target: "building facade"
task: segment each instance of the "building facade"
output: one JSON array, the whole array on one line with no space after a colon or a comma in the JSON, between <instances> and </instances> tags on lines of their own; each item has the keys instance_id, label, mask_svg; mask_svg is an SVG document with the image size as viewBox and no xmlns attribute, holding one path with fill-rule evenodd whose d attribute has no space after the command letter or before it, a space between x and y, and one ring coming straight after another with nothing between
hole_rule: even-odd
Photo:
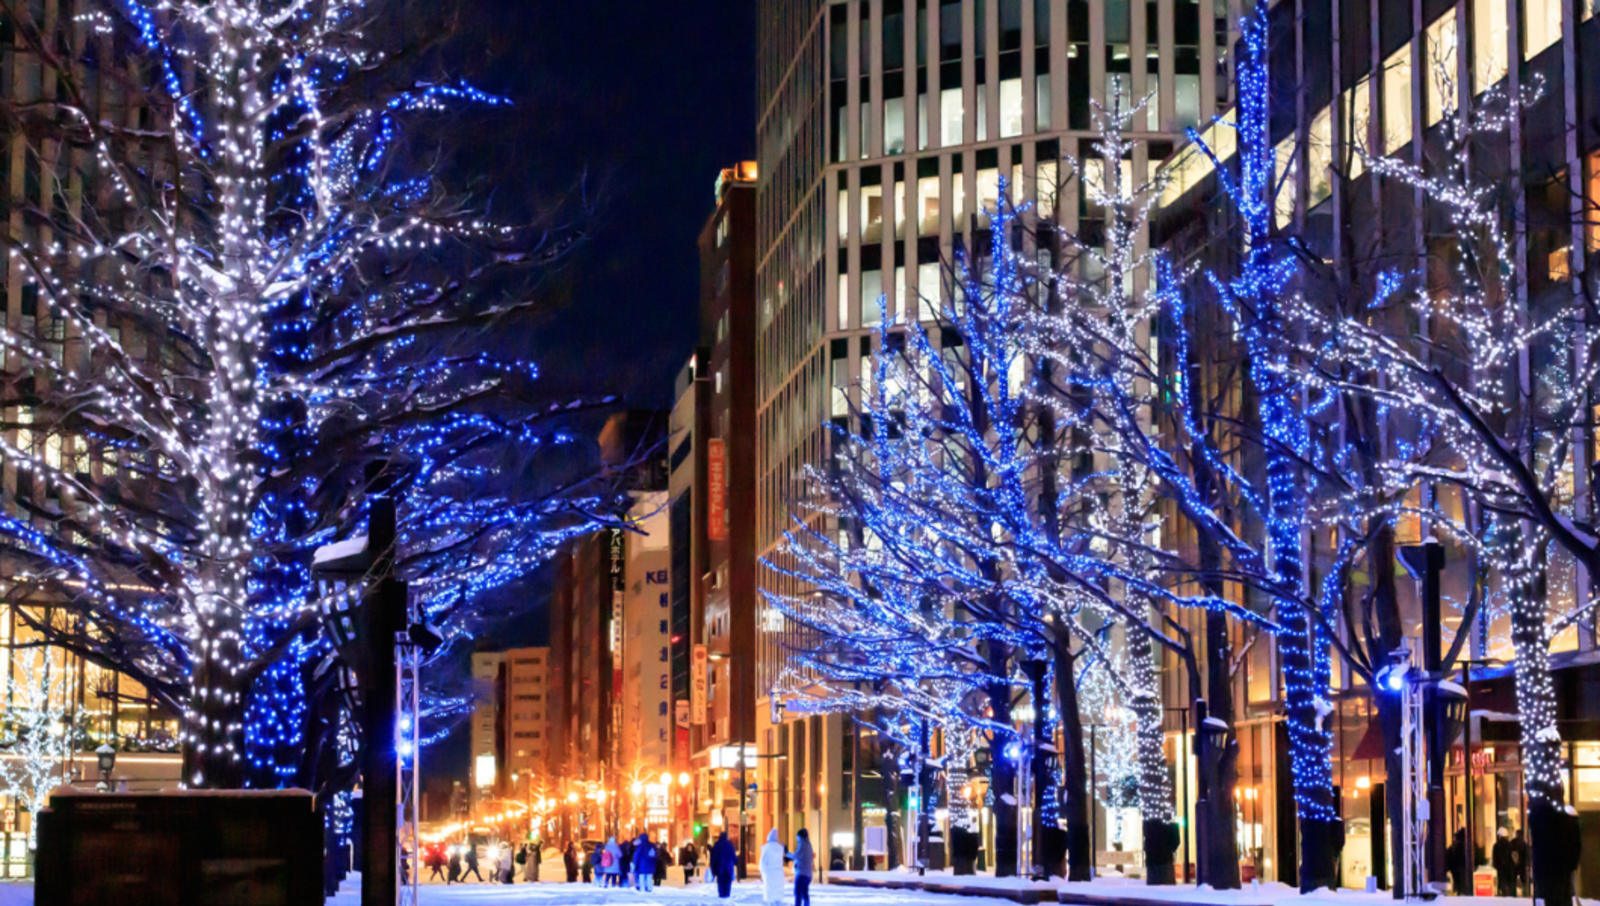
<instances>
[{"instance_id":1,"label":"building facade","mask_svg":"<svg viewBox=\"0 0 1600 906\"><path fill-rule=\"evenodd\" d=\"M1223 53L1238 8L1181 0L852 0L802 3L767 1L760 10L756 300L757 470L756 554L782 563L780 544L806 468L826 462L828 420L849 420L856 386L881 324L932 319L945 289L942 267L957 246L985 229L1004 182L1013 201L1031 203L1035 215L1076 228L1083 207L1073 183L1063 180L1065 157L1089 157L1094 103L1150 97L1140 154L1130 164L1136 181L1173 152L1186 128L1208 120L1228 104L1230 83ZM874 765L857 765L852 731L837 717L786 714L763 699L756 708L759 756L758 833L775 827L786 840L801 826L844 850L882 839L882 781L855 790L854 777L882 776ZM757 618L756 694L764 695L784 673L785 646L804 643L778 612L763 608ZM764 568L757 584L789 593L800 591L788 577Z\"/></svg>"}]
</instances>

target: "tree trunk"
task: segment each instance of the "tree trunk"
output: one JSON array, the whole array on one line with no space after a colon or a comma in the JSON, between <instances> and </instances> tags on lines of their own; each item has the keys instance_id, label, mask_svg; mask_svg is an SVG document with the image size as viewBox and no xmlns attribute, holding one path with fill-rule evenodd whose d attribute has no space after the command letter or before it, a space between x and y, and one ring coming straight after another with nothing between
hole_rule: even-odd
<instances>
[{"instance_id":1,"label":"tree trunk","mask_svg":"<svg viewBox=\"0 0 1600 906\"><path fill-rule=\"evenodd\" d=\"M1011 738L1010 733L996 732L991 745L991 765L990 790L993 800L992 812L995 824L993 864L996 877L1010 877L1018 874L1017 822L1018 814L1016 797L1017 765L1007 751ZM997 725L1011 726L1010 685L998 680L990 680L988 695L994 713L993 720Z\"/></svg>"},{"instance_id":2,"label":"tree trunk","mask_svg":"<svg viewBox=\"0 0 1600 906\"><path fill-rule=\"evenodd\" d=\"M1206 614L1207 695L1210 717L1229 725L1219 752L1206 752L1209 762L1209 806L1203 814L1202 849L1199 857L1204 861L1204 880L1215 889L1237 889L1241 886L1235 816L1239 745L1234 726L1232 678L1232 648L1228 622L1224 614L1209 610ZM1221 596L1223 590L1219 587L1212 592Z\"/></svg>"},{"instance_id":3,"label":"tree trunk","mask_svg":"<svg viewBox=\"0 0 1600 906\"><path fill-rule=\"evenodd\" d=\"M1068 881L1089 881L1092 877L1093 857L1090 828L1091 779L1088 775L1084 742L1084 732L1075 679L1075 657L1066 647L1066 639L1056 646L1056 687L1063 742L1061 761L1062 819L1065 823L1068 871L1066 876Z\"/></svg>"},{"instance_id":4,"label":"tree trunk","mask_svg":"<svg viewBox=\"0 0 1600 906\"><path fill-rule=\"evenodd\" d=\"M1135 714L1140 768L1139 798L1142 823L1147 883L1153 886L1171 885L1176 882L1174 859L1177 848L1178 828L1174 821L1173 795L1165 753L1164 712L1156 678L1153 643L1149 633L1130 627L1127 639L1135 689L1131 706Z\"/></svg>"}]
</instances>

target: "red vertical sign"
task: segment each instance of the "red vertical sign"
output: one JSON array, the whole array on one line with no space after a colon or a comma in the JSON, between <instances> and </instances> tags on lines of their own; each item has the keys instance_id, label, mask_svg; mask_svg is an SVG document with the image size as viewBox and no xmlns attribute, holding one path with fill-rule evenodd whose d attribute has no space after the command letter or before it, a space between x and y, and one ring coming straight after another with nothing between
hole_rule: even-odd
<instances>
[{"instance_id":1,"label":"red vertical sign","mask_svg":"<svg viewBox=\"0 0 1600 906\"><path fill-rule=\"evenodd\" d=\"M716 541L727 540L726 499L726 458L725 441L716 438L709 440L708 453L708 539Z\"/></svg>"}]
</instances>

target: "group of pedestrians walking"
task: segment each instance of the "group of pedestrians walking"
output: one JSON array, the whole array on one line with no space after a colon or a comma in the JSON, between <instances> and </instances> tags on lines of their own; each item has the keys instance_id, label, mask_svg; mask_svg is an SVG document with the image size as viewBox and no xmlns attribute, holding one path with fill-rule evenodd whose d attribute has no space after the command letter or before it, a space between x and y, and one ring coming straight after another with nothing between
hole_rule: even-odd
<instances>
[{"instance_id":1,"label":"group of pedestrians walking","mask_svg":"<svg viewBox=\"0 0 1600 906\"><path fill-rule=\"evenodd\" d=\"M476 846L469 843L449 847L448 853L442 844L430 845L424 849L423 863L430 871L427 881L441 880L448 884L466 883L470 876L481 883L515 884L517 869L521 867L524 881L538 883L544 845L541 840L515 848L508 844L503 844L491 860L489 877L485 878L480 867L480 858Z\"/></svg>"},{"instance_id":2,"label":"group of pedestrians walking","mask_svg":"<svg viewBox=\"0 0 1600 906\"><path fill-rule=\"evenodd\" d=\"M647 893L666 880L668 868L673 864L673 856L665 841L651 841L647 831L619 843L613 835L605 845L596 848L591 861L599 869L594 882L602 887L630 887ZM687 884L691 868L687 867L699 858L691 842L680 853L680 859L687 857L685 879Z\"/></svg>"}]
</instances>

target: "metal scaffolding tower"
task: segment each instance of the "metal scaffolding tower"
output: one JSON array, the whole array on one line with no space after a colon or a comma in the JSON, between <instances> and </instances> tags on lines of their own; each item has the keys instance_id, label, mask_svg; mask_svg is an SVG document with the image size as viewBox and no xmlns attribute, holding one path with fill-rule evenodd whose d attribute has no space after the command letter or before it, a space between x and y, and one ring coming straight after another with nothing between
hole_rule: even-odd
<instances>
[{"instance_id":1,"label":"metal scaffolding tower","mask_svg":"<svg viewBox=\"0 0 1600 906\"><path fill-rule=\"evenodd\" d=\"M397 866L405 861L409 851L409 878L403 875L397 887L399 906L417 906L422 865L419 782L420 770L420 685L421 647L412 640L408 632L396 633L397 706L396 737L395 749L398 762L396 801L398 805L397 826ZM414 614L408 625L416 622Z\"/></svg>"}]
</instances>

